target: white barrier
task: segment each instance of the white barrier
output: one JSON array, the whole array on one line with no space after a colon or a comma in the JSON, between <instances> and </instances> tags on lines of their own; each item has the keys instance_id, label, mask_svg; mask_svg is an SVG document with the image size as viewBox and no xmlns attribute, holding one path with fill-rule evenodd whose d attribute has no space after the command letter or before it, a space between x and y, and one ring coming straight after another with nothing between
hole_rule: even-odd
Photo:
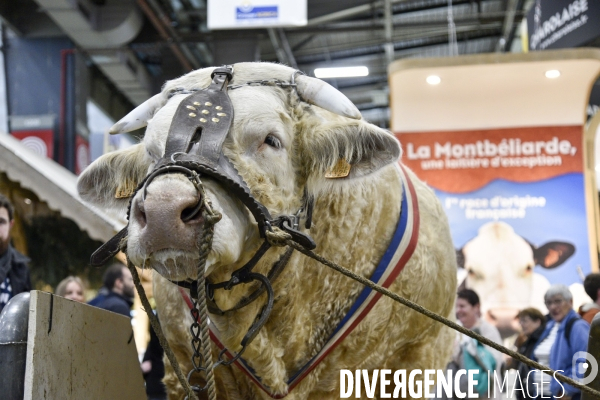
<instances>
[{"instance_id":1,"label":"white barrier","mask_svg":"<svg viewBox=\"0 0 600 400\"><path fill-rule=\"evenodd\" d=\"M146 400L144 384L132 331L130 319L124 316L39 291L31 291L25 381L25 400L52 399L109 399Z\"/></svg>"}]
</instances>

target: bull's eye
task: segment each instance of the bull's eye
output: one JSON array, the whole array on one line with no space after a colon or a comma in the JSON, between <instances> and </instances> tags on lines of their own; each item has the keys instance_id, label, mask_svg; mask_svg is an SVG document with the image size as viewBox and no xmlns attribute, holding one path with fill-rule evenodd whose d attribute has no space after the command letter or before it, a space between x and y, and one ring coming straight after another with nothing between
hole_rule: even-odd
<instances>
[{"instance_id":1,"label":"bull's eye","mask_svg":"<svg viewBox=\"0 0 600 400\"><path fill-rule=\"evenodd\" d=\"M281 141L276 137L273 135L270 134L265 138L264 143L272 147L279 149L282 147Z\"/></svg>"}]
</instances>

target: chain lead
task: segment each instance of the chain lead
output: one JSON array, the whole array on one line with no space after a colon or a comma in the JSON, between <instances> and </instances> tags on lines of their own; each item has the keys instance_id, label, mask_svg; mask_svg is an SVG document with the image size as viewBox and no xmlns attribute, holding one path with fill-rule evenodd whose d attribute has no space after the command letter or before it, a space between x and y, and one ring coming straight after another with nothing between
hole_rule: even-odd
<instances>
[{"instance_id":1,"label":"chain lead","mask_svg":"<svg viewBox=\"0 0 600 400\"><path fill-rule=\"evenodd\" d=\"M194 392L206 391L209 400L216 400L216 389L214 377L211 348L207 303L207 297L205 279L205 266L208 255L211 249L214 232L214 225L221 219L221 215L213 210L210 201L206 195L201 181L198 176L192 181L199 193L203 206L201 211L204 222L203 234L199 246L199 254L196 291L191 290L192 307L190 311L193 321L190 327L190 332L192 336L191 343L193 351L191 359L193 368L188 374L187 379L190 384L194 374L204 373L206 381L204 387L192 386Z\"/></svg>"}]
</instances>

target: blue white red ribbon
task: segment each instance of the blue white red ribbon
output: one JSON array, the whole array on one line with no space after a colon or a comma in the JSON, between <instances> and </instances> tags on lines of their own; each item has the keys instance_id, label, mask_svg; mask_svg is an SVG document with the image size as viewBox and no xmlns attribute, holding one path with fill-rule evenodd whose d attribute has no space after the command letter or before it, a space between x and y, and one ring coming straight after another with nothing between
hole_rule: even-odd
<instances>
[{"instance_id":1,"label":"blue white red ribbon","mask_svg":"<svg viewBox=\"0 0 600 400\"><path fill-rule=\"evenodd\" d=\"M420 220L416 191L404 167L399 163L400 178L403 190L402 194L400 218L390 244L370 279L377 284L387 288L394 282L413 254L417 244ZM261 379L241 356L235 363L251 380L270 396L275 399L283 398L297 386L344 338L348 336L365 317L381 297L381 293L374 291L366 286L357 298L347 314L338 325L322 349L288 380L288 392L284 394L273 394L269 387L262 383ZM225 348L220 339L218 330L213 324L209 324L211 339L221 350ZM185 291L180 288L182 294L189 307L193 307L191 301ZM227 350L225 354L231 359L235 356L235 352Z\"/></svg>"}]
</instances>

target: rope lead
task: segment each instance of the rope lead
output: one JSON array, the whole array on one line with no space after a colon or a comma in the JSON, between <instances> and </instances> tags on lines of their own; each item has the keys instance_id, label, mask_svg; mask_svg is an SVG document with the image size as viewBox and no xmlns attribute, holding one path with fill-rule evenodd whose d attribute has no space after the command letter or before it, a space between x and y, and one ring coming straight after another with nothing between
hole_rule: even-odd
<instances>
[{"instance_id":1,"label":"rope lead","mask_svg":"<svg viewBox=\"0 0 600 400\"><path fill-rule=\"evenodd\" d=\"M159 340L160 345L164 350L167 357L178 379L184 390L188 399L193 400L198 400L198 398L191 387L186 378L183 374L173 352L166 339L158 320L157 316L152 312L152 308L145 293L145 291L142 285L136 268L127 257L127 265L132 274L134 282L142 303L144 309L149 318L151 325L155 332ZM122 249L126 255L126 249Z\"/></svg>"},{"instance_id":2,"label":"rope lead","mask_svg":"<svg viewBox=\"0 0 600 400\"><path fill-rule=\"evenodd\" d=\"M291 241L292 238L290 234L284 231L277 227L272 227L273 231L266 230L265 235L267 240L272 246L281 247L287 246L289 241Z\"/></svg>"},{"instance_id":3,"label":"rope lead","mask_svg":"<svg viewBox=\"0 0 600 400\"><path fill-rule=\"evenodd\" d=\"M334 263L288 239L287 245L356 281L422 314L470 337L475 339L486 345L495 349L516 359L531 367L541 370L549 371L559 380L573 386L594 396L600 399L600 391L594 389L578 382L573 379L559 373L520 354L494 342L466 328L415 303L381 286L376 284L372 281L354 273L349 270Z\"/></svg>"}]
</instances>

